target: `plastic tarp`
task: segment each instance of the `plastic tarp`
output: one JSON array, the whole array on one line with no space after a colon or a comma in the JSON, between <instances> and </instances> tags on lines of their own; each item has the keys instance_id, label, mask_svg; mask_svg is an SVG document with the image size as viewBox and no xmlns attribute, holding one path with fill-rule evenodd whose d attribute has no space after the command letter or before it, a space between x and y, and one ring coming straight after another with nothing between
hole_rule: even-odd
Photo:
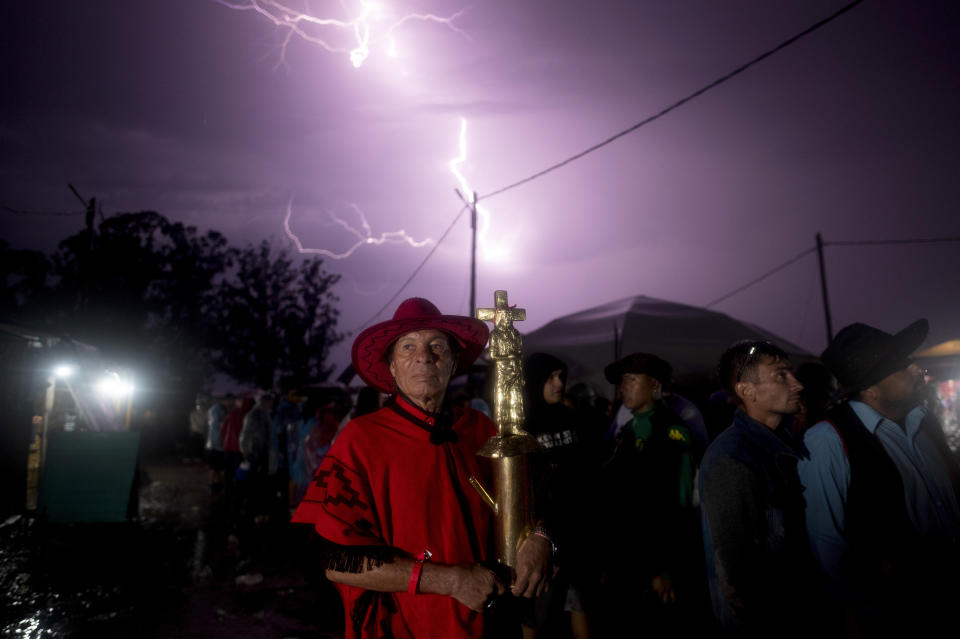
<instances>
[{"instance_id":1,"label":"plastic tarp","mask_svg":"<svg viewBox=\"0 0 960 639\"><path fill-rule=\"evenodd\" d=\"M679 384L690 383L714 376L718 360L723 351L733 343L742 339L769 340L784 349L796 364L816 358L804 349L762 328L715 311L642 296L621 299L558 318L524 336L524 353L543 352L550 353L566 362L569 368L568 386L579 381L591 384L598 393L611 397L613 387L603 378L603 368L617 358L635 352L653 353L668 361L674 369L674 381Z\"/></svg>"}]
</instances>

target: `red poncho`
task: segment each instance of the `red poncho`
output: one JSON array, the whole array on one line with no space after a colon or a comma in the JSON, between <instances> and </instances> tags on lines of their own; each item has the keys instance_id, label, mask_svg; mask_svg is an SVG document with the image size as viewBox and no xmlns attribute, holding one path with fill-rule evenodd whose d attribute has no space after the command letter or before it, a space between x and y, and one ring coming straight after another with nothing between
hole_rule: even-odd
<instances>
[{"instance_id":1,"label":"red poncho","mask_svg":"<svg viewBox=\"0 0 960 639\"><path fill-rule=\"evenodd\" d=\"M239 437L242 430L244 418L252 409L255 403L252 398L245 398L240 406L230 411L220 426L220 432L223 450L227 452L240 452L239 441Z\"/></svg>"},{"instance_id":2,"label":"red poncho","mask_svg":"<svg viewBox=\"0 0 960 639\"><path fill-rule=\"evenodd\" d=\"M431 563L451 564L473 564L486 558L492 513L467 480L473 475L489 487L489 462L475 454L495 432L494 424L482 414L469 408L454 408L452 431L456 433L455 442L431 443L430 424L422 421L427 415L398 398L399 411L390 405L349 422L326 455L291 521L298 523L312 523L319 534L328 541L347 546L375 546L395 548L413 557L427 549L432 553ZM381 636L381 628L388 628L398 639L407 637L447 639L483 636L483 617L447 595L388 593L393 605L372 605L362 625L359 637ZM363 589L336 583L346 609L346 639L357 637L350 618Z\"/></svg>"}]
</instances>

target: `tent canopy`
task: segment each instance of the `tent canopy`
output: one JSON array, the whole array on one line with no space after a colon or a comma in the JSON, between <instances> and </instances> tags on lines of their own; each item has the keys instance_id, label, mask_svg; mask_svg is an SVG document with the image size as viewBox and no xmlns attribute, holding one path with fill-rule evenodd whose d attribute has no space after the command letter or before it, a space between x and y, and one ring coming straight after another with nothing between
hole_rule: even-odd
<instances>
[{"instance_id":1,"label":"tent canopy","mask_svg":"<svg viewBox=\"0 0 960 639\"><path fill-rule=\"evenodd\" d=\"M956 356L960 355L960 339L956 340L949 340L936 345L916 353L915 357L937 357Z\"/></svg>"},{"instance_id":2,"label":"tent canopy","mask_svg":"<svg viewBox=\"0 0 960 639\"><path fill-rule=\"evenodd\" d=\"M960 339L946 341L914 354L914 358L937 380L960 379Z\"/></svg>"},{"instance_id":3,"label":"tent canopy","mask_svg":"<svg viewBox=\"0 0 960 639\"><path fill-rule=\"evenodd\" d=\"M701 383L715 376L716 366L722 352L734 342L744 339L768 340L780 346L797 363L816 359L809 352L757 326L732 318L725 314L705 309L643 296L636 296L618 300L558 318L523 337L525 354L544 352L552 354L566 362L569 367L568 383L585 382L593 386L596 391L608 397L612 395L612 386L603 378L603 368L618 357L634 352L654 353L669 362L674 370L673 380L678 386Z\"/></svg>"}]
</instances>

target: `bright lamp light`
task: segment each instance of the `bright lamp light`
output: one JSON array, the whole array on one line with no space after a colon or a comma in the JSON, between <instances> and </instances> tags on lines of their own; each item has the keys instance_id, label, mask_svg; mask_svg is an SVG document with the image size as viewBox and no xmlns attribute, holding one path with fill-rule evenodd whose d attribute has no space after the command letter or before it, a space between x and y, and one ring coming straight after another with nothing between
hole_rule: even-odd
<instances>
[{"instance_id":1,"label":"bright lamp light","mask_svg":"<svg viewBox=\"0 0 960 639\"><path fill-rule=\"evenodd\" d=\"M71 366L66 364L62 364L56 366L53 371L55 376L59 378L67 378L72 376L74 372L74 368Z\"/></svg>"},{"instance_id":2,"label":"bright lamp light","mask_svg":"<svg viewBox=\"0 0 960 639\"><path fill-rule=\"evenodd\" d=\"M119 399L124 398L132 394L134 389L133 381L121 379L117 374L113 373L105 376L98 382L96 387L98 392L113 399Z\"/></svg>"}]
</instances>

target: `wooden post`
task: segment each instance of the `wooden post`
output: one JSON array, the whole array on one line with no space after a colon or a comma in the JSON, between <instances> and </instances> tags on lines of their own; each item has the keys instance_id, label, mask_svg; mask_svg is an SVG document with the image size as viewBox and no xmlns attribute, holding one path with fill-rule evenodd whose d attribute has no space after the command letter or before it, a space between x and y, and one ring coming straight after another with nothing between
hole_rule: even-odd
<instances>
[{"instance_id":1,"label":"wooden post","mask_svg":"<svg viewBox=\"0 0 960 639\"><path fill-rule=\"evenodd\" d=\"M833 335L831 313L829 302L827 287L822 238L821 233L816 233L816 243L818 255L821 285L822 296L828 344L832 341Z\"/></svg>"}]
</instances>

